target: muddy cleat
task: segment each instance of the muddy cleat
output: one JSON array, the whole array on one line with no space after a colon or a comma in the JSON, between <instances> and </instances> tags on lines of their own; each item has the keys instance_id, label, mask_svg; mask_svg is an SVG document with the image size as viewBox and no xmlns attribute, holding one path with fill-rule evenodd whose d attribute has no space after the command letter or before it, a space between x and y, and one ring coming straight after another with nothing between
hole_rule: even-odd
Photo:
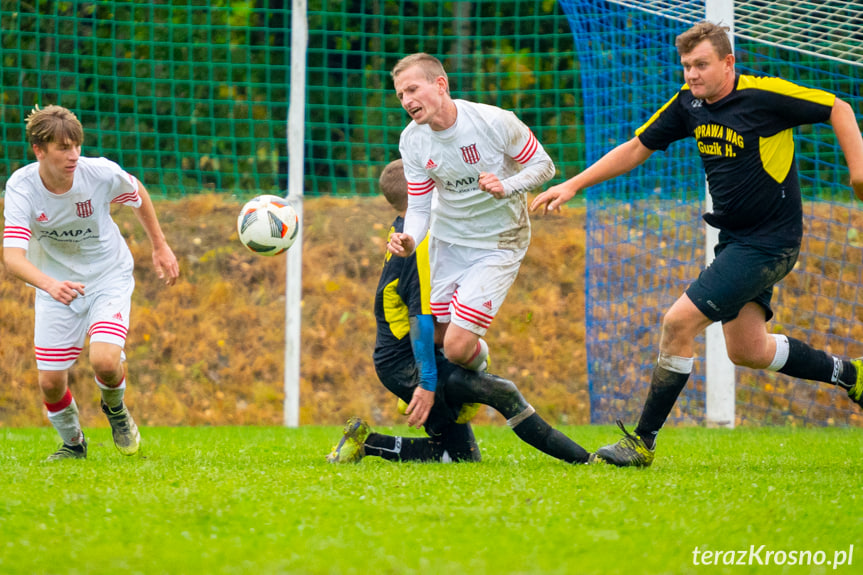
<instances>
[{"instance_id":1,"label":"muddy cleat","mask_svg":"<svg viewBox=\"0 0 863 575\"><path fill-rule=\"evenodd\" d=\"M85 438L82 438L81 442L75 445L63 444L60 447L55 453L46 458L46 461L56 461L70 459L86 459L87 455L87 443Z\"/></svg>"},{"instance_id":2,"label":"muddy cleat","mask_svg":"<svg viewBox=\"0 0 863 575\"><path fill-rule=\"evenodd\" d=\"M338 443L327 457L328 463L358 463L365 455L364 442L371 432L370 428L363 420L358 417L350 417L344 428L342 437Z\"/></svg>"},{"instance_id":3,"label":"muddy cleat","mask_svg":"<svg viewBox=\"0 0 863 575\"><path fill-rule=\"evenodd\" d=\"M863 358L851 359L851 363L855 366L857 374L855 384L848 391L849 397L863 409Z\"/></svg>"},{"instance_id":4,"label":"muddy cleat","mask_svg":"<svg viewBox=\"0 0 863 575\"><path fill-rule=\"evenodd\" d=\"M108 405L101 401L101 408L107 417L111 427L114 444L120 453L127 455L134 455L138 451L140 443L140 434L138 428L128 410L124 404L112 409L107 406Z\"/></svg>"},{"instance_id":5,"label":"muddy cleat","mask_svg":"<svg viewBox=\"0 0 863 575\"><path fill-rule=\"evenodd\" d=\"M621 421L617 419L617 424L625 436L614 444L599 448L591 458L591 462L602 461L620 467L632 466L637 467L646 467L650 466L654 458L655 449L649 449L639 436L628 432Z\"/></svg>"}]
</instances>

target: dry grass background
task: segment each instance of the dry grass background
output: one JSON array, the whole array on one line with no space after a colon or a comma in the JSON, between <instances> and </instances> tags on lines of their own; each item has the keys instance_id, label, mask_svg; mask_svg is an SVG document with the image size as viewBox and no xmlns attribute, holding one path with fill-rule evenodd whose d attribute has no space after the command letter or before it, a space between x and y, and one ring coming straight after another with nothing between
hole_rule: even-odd
<instances>
[{"instance_id":1,"label":"dry grass background","mask_svg":"<svg viewBox=\"0 0 863 575\"><path fill-rule=\"evenodd\" d=\"M136 289L126 350L129 383L128 402L138 420L145 425L279 425L282 421L286 258L265 258L250 253L238 242L234 223L242 201L218 195L197 195L174 201L158 201L156 206L164 231L181 264L181 278L173 288L160 285L152 269L149 242L130 209L117 208L115 217L136 259ZM305 205L301 362L301 424L340 424L350 415L364 416L379 426L398 422L394 400L376 378L371 360L375 331L372 305L389 226L395 215L382 198L306 198ZM488 335L496 373L515 381L538 411L553 422L578 424L589 422L584 340L584 210L571 208L560 215L533 218L533 241L519 276ZM0 270L0 426L47 426L38 390L32 346L33 290ZM106 426L98 407L98 396L85 351L71 373L71 384L86 426ZM476 421L502 423L502 417L487 410Z\"/></svg>"}]
</instances>

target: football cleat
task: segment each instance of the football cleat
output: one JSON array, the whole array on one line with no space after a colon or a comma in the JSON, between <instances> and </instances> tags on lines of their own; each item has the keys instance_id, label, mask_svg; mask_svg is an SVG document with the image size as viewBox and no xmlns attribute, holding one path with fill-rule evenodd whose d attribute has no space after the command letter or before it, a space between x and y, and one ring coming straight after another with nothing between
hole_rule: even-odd
<instances>
[{"instance_id":1,"label":"football cleat","mask_svg":"<svg viewBox=\"0 0 863 575\"><path fill-rule=\"evenodd\" d=\"M654 459L655 448L650 450L640 436L628 432L621 421L617 420L617 425L625 435L617 443L599 448L591 458L591 462L602 461L620 467L649 467Z\"/></svg>"},{"instance_id":2,"label":"football cleat","mask_svg":"<svg viewBox=\"0 0 863 575\"><path fill-rule=\"evenodd\" d=\"M134 455L138 451L140 444L140 433L133 419L125 405L122 403L116 408L110 408L102 400L101 409L105 414L111 426L114 444L120 453L127 455Z\"/></svg>"},{"instance_id":3,"label":"football cleat","mask_svg":"<svg viewBox=\"0 0 863 575\"><path fill-rule=\"evenodd\" d=\"M856 369L856 382L848 391L849 397L863 409L863 358L858 358L851 360L852 365L854 365Z\"/></svg>"},{"instance_id":4,"label":"football cleat","mask_svg":"<svg viewBox=\"0 0 863 575\"><path fill-rule=\"evenodd\" d=\"M364 442L371 432L370 428L363 420L358 417L350 417L344 428L342 436L339 442L327 457L328 463L358 463L365 455Z\"/></svg>"},{"instance_id":5,"label":"football cleat","mask_svg":"<svg viewBox=\"0 0 863 575\"><path fill-rule=\"evenodd\" d=\"M87 455L87 444L86 439L82 437L81 443L74 445L62 444L56 452L46 458L46 461L56 461L70 459L86 459Z\"/></svg>"}]
</instances>

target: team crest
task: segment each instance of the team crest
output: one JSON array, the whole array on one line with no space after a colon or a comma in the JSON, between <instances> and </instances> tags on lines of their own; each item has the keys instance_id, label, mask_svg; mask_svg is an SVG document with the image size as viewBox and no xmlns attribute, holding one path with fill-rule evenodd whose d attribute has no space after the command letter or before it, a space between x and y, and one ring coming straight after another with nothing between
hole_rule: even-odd
<instances>
[{"instance_id":1,"label":"team crest","mask_svg":"<svg viewBox=\"0 0 863 575\"><path fill-rule=\"evenodd\" d=\"M479 162L480 158L479 154L476 147L476 143L471 145L460 148L464 162L468 164L475 164Z\"/></svg>"},{"instance_id":2,"label":"team crest","mask_svg":"<svg viewBox=\"0 0 863 575\"><path fill-rule=\"evenodd\" d=\"M76 213L79 218L85 218L93 215L93 209L90 198L84 202L75 202L76 209Z\"/></svg>"}]
</instances>

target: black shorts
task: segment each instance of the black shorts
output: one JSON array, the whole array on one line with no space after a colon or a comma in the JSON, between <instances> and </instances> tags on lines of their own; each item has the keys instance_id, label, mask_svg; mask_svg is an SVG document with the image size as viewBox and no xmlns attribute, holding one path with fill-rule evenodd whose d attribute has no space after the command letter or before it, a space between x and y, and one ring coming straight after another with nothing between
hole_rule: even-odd
<instances>
[{"instance_id":1,"label":"black shorts","mask_svg":"<svg viewBox=\"0 0 863 575\"><path fill-rule=\"evenodd\" d=\"M793 269L799 254L799 247L778 248L769 250L735 242L721 241L715 248L715 259L686 290L686 295L708 319L725 323L736 318L743 307L750 302L755 302L764 308L767 320L772 318L773 312L770 306L774 286Z\"/></svg>"}]
</instances>

